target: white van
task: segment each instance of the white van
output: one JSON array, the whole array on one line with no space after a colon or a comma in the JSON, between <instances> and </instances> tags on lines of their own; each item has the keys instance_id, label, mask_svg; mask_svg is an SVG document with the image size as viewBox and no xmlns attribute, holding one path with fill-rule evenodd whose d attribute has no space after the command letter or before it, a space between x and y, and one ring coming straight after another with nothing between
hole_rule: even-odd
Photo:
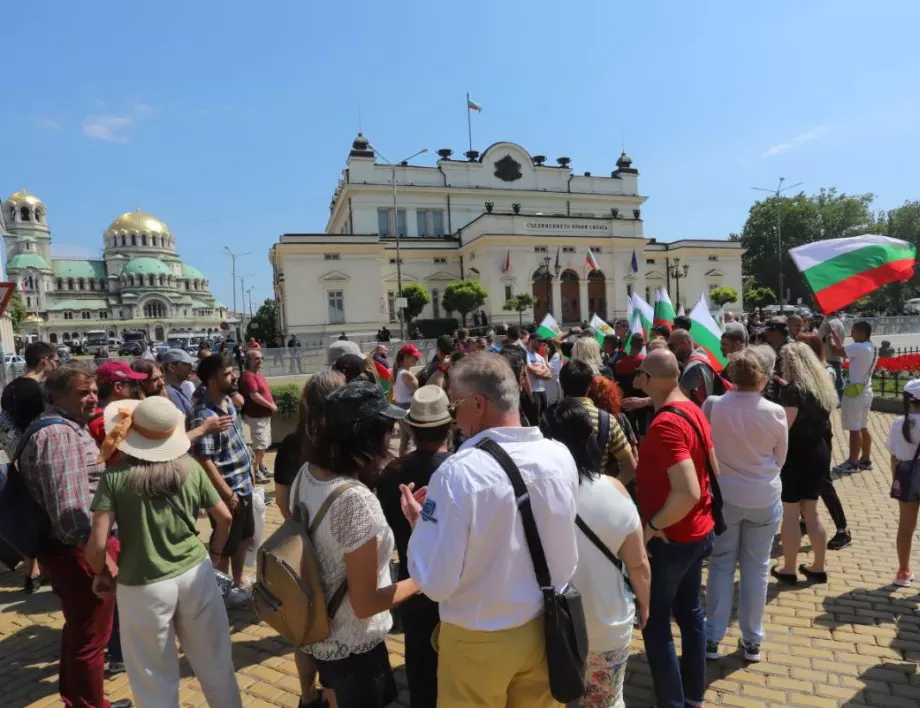
<instances>
[{"instance_id":1,"label":"white van","mask_svg":"<svg viewBox=\"0 0 920 708\"><path fill-rule=\"evenodd\" d=\"M920 298L912 298L904 301L903 312L906 314L920 314Z\"/></svg>"}]
</instances>

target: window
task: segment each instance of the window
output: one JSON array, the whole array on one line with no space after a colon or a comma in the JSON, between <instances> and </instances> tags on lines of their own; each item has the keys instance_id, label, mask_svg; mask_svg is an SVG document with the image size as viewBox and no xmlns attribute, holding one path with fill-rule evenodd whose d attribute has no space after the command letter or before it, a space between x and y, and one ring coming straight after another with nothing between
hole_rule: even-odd
<instances>
[{"instance_id":1,"label":"window","mask_svg":"<svg viewBox=\"0 0 920 708\"><path fill-rule=\"evenodd\" d=\"M602 252L602 248L600 247L592 247L591 249L594 254L599 254Z\"/></svg>"},{"instance_id":2,"label":"window","mask_svg":"<svg viewBox=\"0 0 920 708\"><path fill-rule=\"evenodd\" d=\"M141 235L142 244L143 246L147 246L148 245L148 241L147 234L146 233Z\"/></svg>"},{"instance_id":3,"label":"window","mask_svg":"<svg viewBox=\"0 0 920 708\"><path fill-rule=\"evenodd\" d=\"M70 290L74 290L75 288L75 283L73 278L69 278L68 281L68 289Z\"/></svg>"},{"instance_id":4,"label":"window","mask_svg":"<svg viewBox=\"0 0 920 708\"><path fill-rule=\"evenodd\" d=\"M31 299L31 297L27 297L27 307L31 308L32 304Z\"/></svg>"},{"instance_id":5,"label":"window","mask_svg":"<svg viewBox=\"0 0 920 708\"><path fill-rule=\"evenodd\" d=\"M329 324L341 324L345 322L343 291L327 291L328 313Z\"/></svg>"},{"instance_id":6,"label":"window","mask_svg":"<svg viewBox=\"0 0 920 708\"><path fill-rule=\"evenodd\" d=\"M719 260L717 255L709 255L708 257L708 261L712 262L716 262Z\"/></svg>"},{"instance_id":7,"label":"window","mask_svg":"<svg viewBox=\"0 0 920 708\"><path fill-rule=\"evenodd\" d=\"M121 244L119 244L123 247L126 246L126 237L123 233L121 236Z\"/></svg>"},{"instance_id":8,"label":"window","mask_svg":"<svg viewBox=\"0 0 920 708\"><path fill-rule=\"evenodd\" d=\"M58 290L63 290L64 288L64 283L63 279L59 277L56 281L56 286Z\"/></svg>"},{"instance_id":9,"label":"window","mask_svg":"<svg viewBox=\"0 0 920 708\"><path fill-rule=\"evenodd\" d=\"M71 312L65 312L64 315L64 319L67 320L72 320L73 318L73 313Z\"/></svg>"},{"instance_id":10,"label":"window","mask_svg":"<svg viewBox=\"0 0 920 708\"><path fill-rule=\"evenodd\" d=\"M106 311L102 311L99 313L99 317L102 319L108 319L108 312Z\"/></svg>"},{"instance_id":11,"label":"window","mask_svg":"<svg viewBox=\"0 0 920 708\"><path fill-rule=\"evenodd\" d=\"M537 253L547 253L548 249L546 246L535 246L534 248L534 252Z\"/></svg>"},{"instance_id":12,"label":"window","mask_svg":"<svg viewBox=\"0 0 920 708\"><path fill-rule=\"evenodd\" d=\"M709 283L708 286L708 291L710 292L719 287L719 283Z\"/></svg>"},{"instance_id":13,"label":"window","mask_svg":"<svg viewBox=\"0 0 920 708\"><path fill-rule=\"evenodd\" d=\"M94 279L90 279L89 282L90 290L96 291L96 282Z\"/></svg>"},{"instance_id":14,"label":"window","mask_svg":"<svg viewBox=\"0 0 920 708\"><path fill-rule=\"evenodd\" d=\"M655 259L651 258L647 258L646 260L646 264L649 265L655 264Z\"/></svg>"},{"instance_id":15,"label":"window","mask_svg":"<svg viewBox=\"0 0 920 708\"><path fill-rule=\"evenodd\" d=\"M84 320L88 320L92 319L92 315L91 312L87 311L82 311L81 314L81 318Z\"/></svg>"},{"instance_id":16,"label":"window","mask_svg":"<svg viewBox=\"0 0 920 708\"><path fill-rule=\"evenodd\" d=\"M443 210L417 210L417 228L419 236L444 236L443 221Z\"/></svg>"},{"instance_id":17,"label":"window","mask_svg":"<svg viewBox=\"0 0 920 708\"><path fill-rule=\"evenodd\" d=\"M388 291L387 295L389 322L398 322L395 299L395 291Z\"/></svg>"},{"instance_id":18,"label":"window","mask_svg":"<svg viewBox=\"0 0 920 708\"><path fill-rule=\"evenodd\" d=\"M631 284L627 284L627 296L631 298L633 294L633 288Z\"/></svg>"},{"instance_id":19,"label":"window","mask_svg":"<svg viewBox=\"0 0 920 708\"><path fill-rule=\"evenodd\" d=\"M562 249L562 253L575 253L575 247L563 247Z\"/></svg>"},{"instance_id":20,"label":"window","mask_svg":"<svg viewBox=\"0 0 920 708\"><path fill-rule=\"evenodd\" d=\"M435 264L446 264L448 260L444 257L436 257L432 259Z\"/></svg>"},{"instance_id":21,"label":"window","mask_svg":"<svg viewBox=\"0 0 920 708\"><path fill-rule=\"evenodd\" d=\"M513 297L512 286L510 285L505 285L505 300L506 302L512 298Z\"/></svg>"},{"instance_id":22,"label":"window","mask_svg":"<svg viewBox=\"0 0 920 708\"><path fill-rule=\"evenodd\" d=\"M390 264L395 264L397 263L397 259L395 258L390 258L389 261ZM399 262L401 266L404 262L404 260L400 258Z\"/></svg>"},{"instance_id":23,"label":"window","mask_svg":"<svg viewBox=\"0 0 920 708\"><path fill-rule=\"evenodd\" d=\"M651 302L653 301L652 294L652 288L648 286L646 286L645 291L645 298L646 302Z\"/></svg>"},{"instance_id":24,"label":"window","mask_svg":"<svg viewBox=\"0 0 920 708\"><path fill-rule=\"evenodd\" d=\"M324 260L329 261L336 261L340 260L340 253L324 253Z\"/></svg>"},{"instance_id":25,"label":"window","mask_svg":"<svg viewBox=\"0 0 920 708\"><path fill-rule=\"evenodd\" d=\"M136 246L137 244L137 239L136 234L131 234L131 244L132 246Z\"/></svg>"},{"instance_id":26,"label":"window","mask_svg":"<svg viewBox=\"0 0 920 708\"><path fill-rule=\"evenodd\" d=\"M378 236L395 236L396 230L396 225L393 219L393 208L378 208ZM407 234L406 224L407 225L405 209L400 208L398 212L399 235L404 238Z\"/></svg>"},{"instance_id":27,"label":"window","mask_svg":"<svg viewBox=\"0 0 920 708\"><path fill-rule=\"evenodd\" d=\"M143 311L144 317L149 319L156 318L165 318L167 315L167 308L161 301L150 301L145 304Z\"/></svg>"},{"instance_id":28,"label":"window","mask_svg":"<svg viewBox=\"0 0 920 708\"><path fill-rule=\"evenodd\" d=\"M440 308L441 305L440 300L440 294L438 289L433 289L431 292L433 318L437 319L441 317Z\"/></svg>"}]
</instances>

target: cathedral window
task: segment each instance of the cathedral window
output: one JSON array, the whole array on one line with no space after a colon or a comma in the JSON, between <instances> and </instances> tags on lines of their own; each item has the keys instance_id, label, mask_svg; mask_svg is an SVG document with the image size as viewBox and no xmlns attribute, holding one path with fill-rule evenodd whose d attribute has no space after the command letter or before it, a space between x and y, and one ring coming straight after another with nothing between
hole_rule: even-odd
<instances>
[{"instance_id":1,"label":"cathedral window","mask_svg":"<svg viewBox=\"0 0 920 708\"><path fill-rule=\"evenodd\" d=\"M137 243L137 238L136 234L131 233L131 245L136 247Z\"/></svg>"},{"instance_id":2,"label":"cathedral window","mask_svg":"<svg viewBox=\"0 0 920 708\"><path fill-rule=\"evenodd\" d=\"M56 286L58 290L63 290L64 288L64 283L63 279L59 277L56 281Z\"/></svg>"},{"instance_id":3,"label":"cathedral window","mask_svg":"<svg viewBox=\"0 0 920 708\"><path fill-rule=\"evenodd\" d=\"M25 222L30 221L30 212L28 207L24 206L20 208L20 213L21 221Z\"/></svg>"},{"instance_id":4,"label":"cathedral window","mask_svg":"<svg viewBox=\"0 0 920 708\"><path fill-rule=\"evenodd\" d=\"M80 290L85 290L86 286L84 278L79 278L78 282L78 286Z\"/></svg>"},{"instance_id":5,"label":"cathedral window","mask_svg":"<svg viewBox=\"0 0 920 708\"><path fill-rule=\"evenodd\" d=\"M69 278L68 281L68 288L69 290L73 290L75 289L75 285L74 280L73 278Z\"/></svg>"}]
</instances>

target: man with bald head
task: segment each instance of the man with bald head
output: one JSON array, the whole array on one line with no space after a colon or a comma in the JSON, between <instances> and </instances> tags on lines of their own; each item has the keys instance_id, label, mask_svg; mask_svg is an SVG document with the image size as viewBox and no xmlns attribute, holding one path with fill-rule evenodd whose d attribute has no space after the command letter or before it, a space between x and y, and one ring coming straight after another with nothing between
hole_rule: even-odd
<instances>
[{"instance_id":1,"label":"man with bald head","mask_svg":"<svg viewBox=\"0 0 920 708\"><path fill-rule=\"evenodd\" d=\"M713 392L715 373L709 362L709 358L704 349L695 346L691 333L684 329L675 329L671 334L668 340L668 348L673 352L681 367L680 388L688 398L700 406Z\"/></svg>"},{"instance_id":2,"label":"man with bald head","mask_svg":"<svg viewBox=\"0 0 920 708\"><path fill-rule=\"evenodd\" d=\"M646 436L640 444L637 477L637 497L652 569L650 614L643 632L658 708L680 708L703 705L706 673L704 611L700 598L703 560L711 554L715 524L710 483L710 467L717 473L709 425L700 408L681 391L678 358L670 351L661 349L649 353L636 371L635 385L647 393L655 411ZM681 631L682 657L678 663L670 623L672 614ZM683 346L689 333L679 330L672 334L673 344Z\"/></svg>"}]
</instances>

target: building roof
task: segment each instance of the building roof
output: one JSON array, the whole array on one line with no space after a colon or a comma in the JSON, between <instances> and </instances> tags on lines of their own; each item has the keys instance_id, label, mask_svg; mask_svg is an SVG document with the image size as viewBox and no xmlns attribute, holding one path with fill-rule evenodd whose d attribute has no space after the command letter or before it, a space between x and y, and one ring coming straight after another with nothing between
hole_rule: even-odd
<instances>
[{"instance_id":1,"label":"building roof","mask_svg":"<svg viewBox=\"0 0 920 708\"><path fill-rule=\"evenodd\" d=\"M195 309L213 309L214 306L208 304L200 300L192 299L191 306Z\"/></svg>"},{"instance_id":2,"label":"building roof","mask_svg":"<svg viewBox=\"0 0 920 708\"><path fill-rule=\"evenodd\" d=\"M15 270L19 270L27 268L34 268L40 270L52 270L45 258L37 253L21 253L10 258L7 264L7 269L11 271Z\"/></svg>"},{"instance_id":3,"label":"building roof","mask_svg":"<svg viewBox=\"0 0 920 708\"><path fill-rule=\"evenodd\" d=\"M172 275L172 272L166 264L156 258L146 257L139 257L131 260L124 266L123 273L129 275L143 274L166 275Z\"/></svg>"},{"instance_id":4,"label":"building roof","mask_svg":"<svg viewBox=\"0 0 920 708\"><path fill-rule=\"evenodd\" d=\"M37 197L23 190L21 190L11 195L8 199L6 203L19 206L34 206L42 204L42 201Z\"/></svg>"},{"instance_id":5,"label":"building roof","mask_svg":"<svg viewBox=\"0 0 920 708\"><path fill-rule=\"evenodd\" d=\"M227 306L219 300L215 300L214 303L214 307L218 309L227 309Z\"/></svg>"},{"instance_id":6,"label":"building roof","mask_svg":"<svg viewBox=\"0 0 920 708\"><path fill-rule=\"evenodd\" d=\"M181 263L181 269L182 277L194 280L195 279L206 280L206 278L202 272L196 268L186 263Z\"/></svg>"},{"instance_id":7,"label":"building roof","mask_svg":"<svg viewBox=\"0 0 920 708\"><path fill-rule=\"evenodd\" d=\"M61 277L89 278L102 279L106 277L105 265L103 261L70 259L52 259L52 263L54 274Z\"/></svg>"},{"instance_id":8,"label":"building roof","mask_svg":"<svg viewBox=\"0 0 920 708\"><path fill-rule=\"evenodd\" d=\"M106 230L106 235L123 232L152 233L172 235L168 226L158 218L154 216L139 210L135 210L123 214L115 219Z\"/></svg>"},{"instance_id":9,"label":"building roof","mask_svg":"<svg viewBox=\"0 0 920 708\"><path fill-rule=\"evenodd\" d=\"M105 300L101 299L89 299L83 300L73 299L71 300L64 300L56 303L47 308L51 311L90 310L107 310L108 306Z\"/></svg>"}]
</instances>

